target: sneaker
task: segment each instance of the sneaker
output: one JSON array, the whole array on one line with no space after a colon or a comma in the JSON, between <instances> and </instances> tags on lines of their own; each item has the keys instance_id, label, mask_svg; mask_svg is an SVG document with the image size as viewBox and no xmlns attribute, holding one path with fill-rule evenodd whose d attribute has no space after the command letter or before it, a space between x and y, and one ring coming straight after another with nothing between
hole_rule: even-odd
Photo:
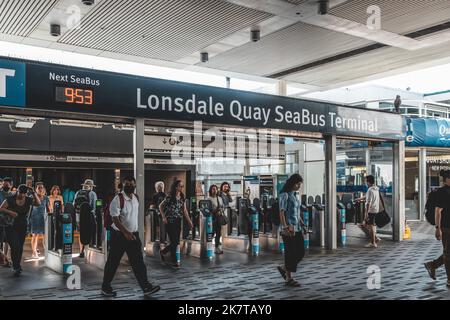
<instances>
[{"instance_id":1,"label":"sneaker","mask_svg":"<svg viewBox=\"0 0 450 320\"><path fill-rule=\"evenodd\" d=\"M436 270L432 267L431 262L427 262L429 263L425 263L424 266L426 269L430 277L434 280L436 280Z\"/></svg>"},{"instance_id":2,"label":"sneaker","mask_svg":"<svg viewBox=\"0 0 450 320\"><path fill-rule=\"evenodd\" d=\"M379 243L381 240L382 239L377 237L376 239L376 243Z\"/></svg>"},{"instance_id":3,"label":"sneaker","mask_svg":"<svg viewBox=\"0 0 450 320\"><path fill-rule=\"evenodd\" d=\"M39 255L37 252L35 255L34 253L31 257L31 259L36 259L34 260L39 259Z\"/></svg>"},{"instance_id":4,"label":"sneaker","mask_svg":"<svg viewBox=\"0 0 450 320\"><path fill-rule=\"evenodd\" d=\"M216 247L214 252L216 253L214 254L223 254L223 251L219 248L221 247Z\"/></svg>"},{"instance_id":5,"label":"sneaker","mask_svg":"<svg viewBox=\"0 0 450 320\"><path fill-rule=\"evenodd\" d=\"M377 248L378 247L377 244L374 244L370 243L366 245L365 244L365 248Z\"/></svg>"},{"instance_id":6,"label":"sneaker","mask_svg":"<svg viewBox=\"0 0 450 320\"><path fill-rule=\"evenodd\" d=\"M160 289L160 287L158 286L153 286L152 284L148 284L144 289L143 292L144 296L149 296L159 291Z\"/></svg>"},{"instance_id":7,"label":"sneaker","mask_svg":"<svg viewBox=\"0 0 450 320\"><path fill-rule=\"evenodd\" d=\"M22 270L20 269L15 269L17 270L13 270L13 276L16 277L20 277L20 276L22 272Z\"/></svg>"},{"instance_id":8,"label":"sneaker","mask_svg":"<svg viewBox=\"0 0 450 320\"><path fill-rule=\"evenodd\" d=\"M110 288L102 288L101 290L101 294L105 297L116 297L117 293L117 292L112 289L112 287L108 287Z\"/></svg>"},{"instance_id":9,"label":"sneaker","mask_svg":"<svg viewBox=\"0 0 450 320\"><path fill-rule=\"evenodd\" d=\"M79 254L79 258L85 258L85 256L84 252L82 252Z\"/></svg>"}]
</instances>

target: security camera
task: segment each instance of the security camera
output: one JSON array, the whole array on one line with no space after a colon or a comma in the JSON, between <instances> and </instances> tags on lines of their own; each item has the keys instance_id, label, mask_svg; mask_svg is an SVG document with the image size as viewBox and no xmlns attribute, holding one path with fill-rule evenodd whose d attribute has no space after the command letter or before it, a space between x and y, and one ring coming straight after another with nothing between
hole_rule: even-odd
<instances>
[{"instance_id":1,"label":"security camera","mask_svg":"<svg viewBox=\"0 0 450 320\"><path fill-rule=\"evenodd\" d=\"M94 4L95 2L95 0L82 0L82 2L84 5L88 5L89 6Z\"/></svg>"},{"instance_id":2,"label":"security camera","mask_svg":"<svg viewBox=\"0 0 450 320\"><path fill-rule=\"evenodd\" d=\"M58 24L51 24L50 29L50 34L55 37L60 36L61 34L61 26Z\"/></svg>"},{"instance_id":3,"label":"security camera","mask_svg":"<svg viewBox=\"0 0 450 320\"><path fill-rule=\"evenodd\" d=\"M251 30L251 41L256 42L260 40L260 30L256 28Z\"/></svg>"},{"instance_id":4,"label":"security camera","mask_svg":"<svg viewBox=\"0 0 450 320\"><path fill-rule=\"evenodd\" d=\"M319 13L320 15L324 15L328 14L329 8L329 0L320 0L318 1L319 7Z\"/></svg>"},{"instance_id":5,"label":"security camera","mask_svg":"<svg viewBox=\"0 0 450 320\"><path fill-rule=\"evenodd\" d=\"M207 52L203 52L200 54L201 62L204 63L205 63L209 61L209 54Z\"/></svg>"}]
</instances>

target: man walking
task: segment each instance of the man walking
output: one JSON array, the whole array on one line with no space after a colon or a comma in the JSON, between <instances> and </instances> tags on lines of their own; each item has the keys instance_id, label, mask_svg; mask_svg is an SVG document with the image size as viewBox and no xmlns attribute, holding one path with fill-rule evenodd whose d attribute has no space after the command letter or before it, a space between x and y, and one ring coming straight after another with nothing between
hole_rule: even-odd
<instances>
[{"instance_id":1,"label":"man walking","mask_svg":"<svg viewBox=\"0 0 450 320\"><path fill-rule=\"evenodd\" d=\"M123 181L123 191L116 196L112 201L110 205L110 213L113 222L111 230L110 245L110 249L104 271L104 275L102 289L102 294L107 297L116 297L116 292L111 288L111 283L114 277L123 255L126 252L136 278L143 292L144 296L148 296L160 290L160 286L155 286L149 283L147 276L147 270L143 260L142 245L138 231L138 223L139 201L135 193L136 181L134 177L126 177Z\"/></svg>"},{"instance_id":2,"label":"man walking","mask_svg":"<svg viewBox=\"0 0 450 320\"><path fill-rule=\"evenodd\" d=\"M444 186L437 191L436 200L437 201L435 211L435 224L436 228L435 235L437 240L442 241L443 249L443 254L436 260L426 263L425 266L430 276L434 280L436 280L436 270L443 265L445 266L447 277L447 287L450 288L450 171L443 171L442 175L444 179Z\"/></svg>"},{"instance_id":3,"label":"man walking","mask_svg":"<svg viewBox=\"0 0 450 320\"><path fill-rule=\"evenodd\" d=\"M380 212L380 195L379 188L375 184L375 180L374 176L370 175L366 177L366 181L369 188L366 195L365 219L367 227L369 231L370 241L371 242L364 247L371 248L378 248L376 234L375 218L376 214Z\"/></svg>"}]
</instances>

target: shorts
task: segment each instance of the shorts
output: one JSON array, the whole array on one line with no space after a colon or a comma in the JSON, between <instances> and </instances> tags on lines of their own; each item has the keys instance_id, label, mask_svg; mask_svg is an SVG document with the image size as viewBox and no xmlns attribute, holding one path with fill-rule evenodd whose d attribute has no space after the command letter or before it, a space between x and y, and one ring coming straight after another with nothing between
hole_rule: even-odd
<instances>
[{"instance_id":1,"label":"shorts","mask_svg":"<svg viewBox=\"0 0 450 320\"><path fill-rule=\"evenodd\" d=\"M367 224L371 225L375 225L375 218L377 214L378 213L369 213L368 215Z\"/></svg>"}]
</instances>

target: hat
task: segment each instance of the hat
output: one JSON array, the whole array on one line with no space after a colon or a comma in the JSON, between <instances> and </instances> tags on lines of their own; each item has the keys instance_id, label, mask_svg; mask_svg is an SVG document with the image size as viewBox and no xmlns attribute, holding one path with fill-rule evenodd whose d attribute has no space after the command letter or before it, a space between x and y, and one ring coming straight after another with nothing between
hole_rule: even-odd
<instances>
[{"instance_id":1,"label":"hat","mask_svg":"<svg viewBox=\"0 0 450 320\"><path fill-rule=\"evenodd\" d=\"M96 187L96 185L94 185L94 181L90 179L86 179L84 183L81 185L84 186Z\"/></svg>"}]
</instances>

